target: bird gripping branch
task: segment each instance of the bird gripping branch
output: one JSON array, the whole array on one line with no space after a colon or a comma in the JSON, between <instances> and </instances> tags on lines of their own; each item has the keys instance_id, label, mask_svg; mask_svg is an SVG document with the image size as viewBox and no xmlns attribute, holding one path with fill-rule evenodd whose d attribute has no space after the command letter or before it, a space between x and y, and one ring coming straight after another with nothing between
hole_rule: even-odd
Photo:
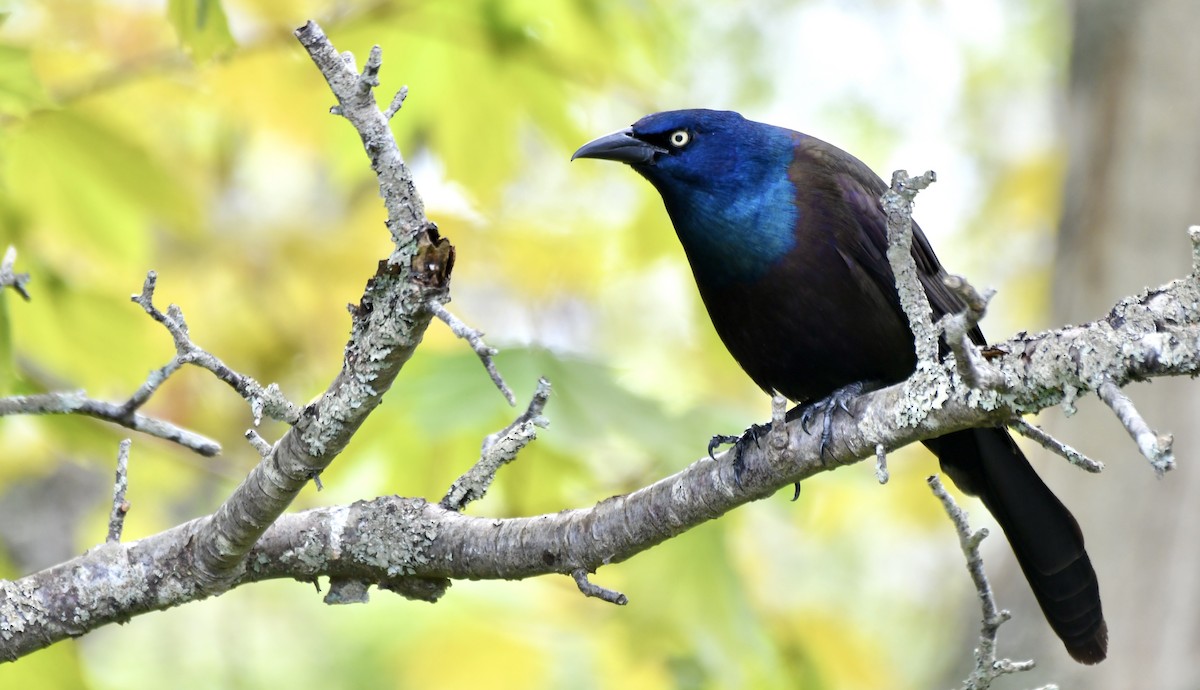
<instances>
[{"instance_id":1,"label":"bird gripping branch","mask_svg":"<svg viewBox=\"0 0 1200 690\"><path fill-rule=\"evenodd\" d=\"M702 299L724 345L753 381L766 392L778 392L799 403L802 417L825 415L824 444L830 417L845 409L846 398L906 379L917 365L913 336L903 313L888 259L886 217L879 200L887 187L864 163L841 149L806 134L745 119L737 113L707 110L680 110L649 115L628 128L586 143L572 157L612 160L628 164L657 188L690 264ZM1051 627L1074 659L1090 665L1106 658L1107 636L1097 581L1075 519L1038 476L1003 427L962 430L923 442L962 491L979 497L1000 524ZM920 228L914 224L912 253L935 318L963 310L964 304L943 282L945 272ZM976 327L968 335L977 345L985 343Z\"/></svg>"}]
</instances>

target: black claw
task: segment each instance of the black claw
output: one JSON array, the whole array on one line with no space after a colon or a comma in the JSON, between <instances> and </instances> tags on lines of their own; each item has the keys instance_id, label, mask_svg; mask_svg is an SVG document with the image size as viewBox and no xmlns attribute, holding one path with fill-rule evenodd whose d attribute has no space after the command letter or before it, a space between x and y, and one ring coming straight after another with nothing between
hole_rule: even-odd
<instances>
[{"instance_id":1,"label":"black claw","mask_svg":"<svg viewBox=\"0 0 1200 690\"><path fill-rule=\"evenodd\" d=\"M710 459L715 460L714 451L721 445L738 443L741 439L741 437L726 435L715 435L710 440L707 448Z\"/></svg>"},{"instance_id":2,"label":"black claw","mask_svg":"<svg viewBox=\"0 0 1200 690\"><path fill-rule=\"evenodd\" d=\"M743 488L741 478L745 470L745 465L743 457L743 450L744 446L739 439L734 447L733 452L734 457L732 465L734 472L735 483L739 489Z\"/></svg>"},{"instance_id":3,"label":"black claw","mask_svg":"<svg viewBox=\"0 0 1200 690\"><path fill-rule=\"evenodd\" d=\"M823 415L819 441L820 457L823 461L827 453L831 448L833 415L835 411L840 410L849 414L849 402L869 388L867 382L858 382L839 388L823 399L810 402L796 408L789 412L788 417L792 417L794 412L798 414L802 428L806 433L811 433L809 426L813 418L818 414Z\"/></svg>"},{"instance_id":4,"label":"black claw","mask_svg":"<svg viewBox=\"0 0 1200 690\"><path fill-rule=\"evenodd\" d=\"M760 446L760 440L771 430L771 424L753 424L745 430L742 436L716 435L711 438L708 445L709 458L715 460L714 454L716 449L721 445L728 444L733 444L732 452L733 456L732 465L734 472L735 481L739 489L742 487L741 478L745 470L745 464L743 454L749 443L753 442L755 446Z\"/></svg>"},{"instance_id":5,"label":"black claw","mask_svg":"<svg viewBox=\"0 0 1200 690\"><path fill-rule=\"evenodd\" d=\"M794 482L794 495L790 501L795 502L800 497L801 491L801 482Z\"/></svg>"},{"instance_id":6,"label":"black claw","mask_svg":"<svg viewBox=\"0 0 1200 690\"><path fill-rule=\"evenodd\" d=\"M841 405L834 405L831 409L827 410L824 416L822 430L820 440L820 456L823 462L832 440L832 427L833 411Z\"/></svg>"}]
</instances>

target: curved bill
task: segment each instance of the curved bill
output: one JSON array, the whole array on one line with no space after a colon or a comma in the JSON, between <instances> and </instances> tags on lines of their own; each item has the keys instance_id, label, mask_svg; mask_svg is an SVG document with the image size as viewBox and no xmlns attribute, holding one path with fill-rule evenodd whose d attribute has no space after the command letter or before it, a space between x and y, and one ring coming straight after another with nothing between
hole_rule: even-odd
<instances>
[{"instance_id":1,"label":"curved bill","mask_svg":"<svg viewBox=\"0 0 1200 690\"><path fill-rule=\"evenodd\" d=\"M591 158L617 161L632 164L646 164L653 163L657 154L666 153L666 150L643 141L635 137L631 128L627 128L598 138L585 144L574 153L571 160L578 158Z\"/></svg>"}]
</instances>

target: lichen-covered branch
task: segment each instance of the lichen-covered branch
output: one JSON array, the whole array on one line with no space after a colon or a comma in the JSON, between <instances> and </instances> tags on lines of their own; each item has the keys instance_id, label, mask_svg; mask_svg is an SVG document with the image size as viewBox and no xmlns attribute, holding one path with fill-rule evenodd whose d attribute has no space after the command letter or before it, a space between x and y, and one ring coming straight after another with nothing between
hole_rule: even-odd
<instances>
[{"instance_id":1,"label":"lichen-covered branch","mask_svg":"<svg viewBox=\"0 0 1200 690\"><path fill-rule=\"evenodd\" d=\"M999 627L1011 618L1009 611L998 609L987 577L979 548L982 540L988 536L988 530L971 531L966 512L961 509L946 490L936 474L926 480L935 496L939 499L956 530L968 570L980 601L981 612L980 646L975 650L976 666L962 686L963 690L987 690L995 679L1003 675L1030 670L1034 667L1034 661L1015 661L1005 658L997 658L997 636Z\"/></svg>"},{"instance_id":2,"label":"lichen-covered branch","mask_svg":"<svg viewBox=\"0 0 1200 690\"><path fill-rule=\"evenodd\" d=\"M21 414L77 414L96 418L176 443L205 456L214 456L220 453L221 447L216 441L170 423L138 413L129 413L123 404L117 404L89 398L83 391L69 391L5 397L0 399L0 417Z\"/></svg>"},{"instance_id":3,"label":"lichen-covered branch","mask_svg":"<svg viewBox=\"0 0 1200 690\"><path fill-rule=\"evenodd\" d=\"M548 379L540 378L536 389L526 410L505 428L488 436L482 444L480 460L454 482L440 502L441 507L461 512L470 502L482 499L493 482L500 467L514 460L519 452L536 437L536 427L546 427L549 421L541 415L549 398L551 387Z\"/></svg>"},{"instance_id":4,"label":"lichen-covered branch","mask_svg":"<svg viewBox=\"0 0 1200 690\"><path fill-rule=\"evenodd\" d=\"M936 174L931 170L916 178L909 177L906 171L898 170L893 173L890 187L880 200L888 220L888 244L887 257L896 280L900 302L914 336L918 366L937 360L938 344L938 333L932 321L932 313L928 298L920 281L915 261L912 256L912 244L913 240L912 217L913 201L917 193L936 181Z\"/></svg>"},{"instance_id":5,"label":"lichen-covered branch","mask_svg":"<svg viewBox=\"0 0 1200 690\"><path fill-rule=\"evenodd\" d=\"M553 573L572 576L623 560L750 501L763 498L798 480L876 455L877 447L893 448L963 428L1005 424L1014 417L1063 403L1065 387L1088 392L1103 384L1200 373L1200 282L1192 275L1119 302L1107 317L1082 325L1015 338L996 345L1004 353L991 361L1009 383L1002 392L973 390L953 374L954 364L943 361L945 387L934 406L928 393L901 383L860 397L850 403L852 415L835 415L832 432L837 440L822 459L819 436L805 433L799 421L790 422L782 452L769 443L744 447L740 482L727 455L697 460L683 470L632 493L608 499L592 507L531 517L504 519L470 517L420 499L391 497L279 516L223 579L208 583L195 578L196 552L192 545L206 539L213 520L204 517L130 544L105 544L76 559L15 581L0 581L0 658L11 659L108 623L202 598L245 583L270 578L292 578L308 582L321 575L362 583L376 583L406 596L436 598L452 579L511 579ZM897 425L901 417L921 420L913 425Z\"/></svg>"},{"instance_id":6,"label":"lichen-covered branch","mask_svg":"<svg viewBox=\"0 0 1200 690\"><path fill-rule=\"evenodd\" d=\"M142 291L131 296L131 300L141 306L146 313L167 329L175 344L176 356L164 366L151 372L145 381L122 406L125 413L131 414L145 404L170 376L187 364L204 368L231 387L250 403L256 426L264 414L273 419L295 424L299 417L299 409L285 398L276 384L264 387L251 377L235 371L219 358L195 344L192 340L181 307L172 303L165 314L155 306L153 299L157 284L157 273L149 270Z\"/></svg>"},{"instance_id":7,"label":"lichen-covered branch","mask_svg":"<svg viewBox=\"0 0 1200 690\"><path fill-rule=\"evenodd\" d=\"M453 248L425 217L423 205L389 127L389 116L378 108L374 93L382 52L375 46L361 75L356 73L351 54L339 55L318 26L311 21L294 32L339 101L334 113L347 119L358 132L377 178L395 248L370 279L359 305L351 309L352 324L341 371L320 399L306 407L297 422L274 446L216 513L199 528L195 544L195 571L205 590L219 590L234 574L251 547L288 506L308 481L317 477L346 446L357 429L378 404L419 343L432 317L430 300L445 301L454 257Z\"/></svg>"},{"instance_id":8,"label":"lichen-covered branch","mask_svg":"<svg viewBox=\"0 0 1200 690\"><path fill-rule=\"evenodd\" d=\"M132 443L131 439L125 439L120 442L115 472L114 489L106 542L113 543L120 541L126 515L130 509L130 505L126 498L128 487L128 463L130 448Z\"/></svg>"}]
</instances>

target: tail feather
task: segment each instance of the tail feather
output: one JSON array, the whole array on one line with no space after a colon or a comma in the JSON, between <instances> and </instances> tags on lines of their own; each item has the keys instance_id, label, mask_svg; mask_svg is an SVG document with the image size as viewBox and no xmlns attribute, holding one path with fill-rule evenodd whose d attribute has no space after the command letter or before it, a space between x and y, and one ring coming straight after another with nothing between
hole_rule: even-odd
<instances>
[{"instance_id":1,"label":"tail feather","mask_svg":"<svg viewBox=\"0 0 1200 690\"><path fill-rule=\"evenodd\" d=\"M1083 537L1076 521L1067 509L1041 480L1006 431L1001 428L981 428L961 431L925 441L925 445L938 457L942 468L962 491L979 497L1001 526L1048 622L1074 659L1091 665L1103 661L1107 652L1107 628L1103 616L1097 578L1085 550Z\"/></svg>"}]
</instances>

